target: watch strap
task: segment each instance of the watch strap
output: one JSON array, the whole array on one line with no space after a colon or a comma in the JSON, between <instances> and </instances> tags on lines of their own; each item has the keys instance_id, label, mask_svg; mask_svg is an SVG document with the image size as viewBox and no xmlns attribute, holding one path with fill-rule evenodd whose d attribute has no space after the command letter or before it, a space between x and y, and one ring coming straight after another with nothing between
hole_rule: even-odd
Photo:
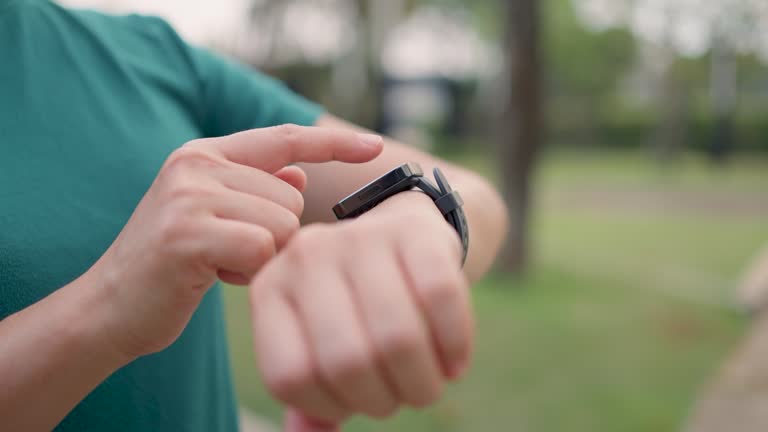
<instances>
[{"instance_id":1,"label":"watch strap","mask_svg":"<svg viewBox=\"0 0 768 432\"><path fill-rule=\"evenodd\" d=\"M469 233L468 224L462 206L464 202L459 193L452 189L442 171L438 168L434 168L433 173L437 183L437 187L424 177L420 177L416 187L432 198L438 208L444 216L447 222L451 224L457 232L461 240L463 250L462 257L462 265L465 263L469 245Z\"/></svg>"},{"instance_id":2,"label":"watch strap","mask_svg":"<svg viewBox=\"0 0 768 432\"><path fill-rule=\"evenodd\" d=\"M454 211L462 206L464 202L462 198L457 191L452 191L447 194L440 197L434 201L435 204L444 216Z\"/></svg>"},{"instance_id":3,"label":"watch strap","mask_svg":"<svg viewBox=\"0 0 768 432\"><path fill-rule=\"evenodd\" d=\"M375 181L370 183L353 194L339 202L332 210L339 220L354 218L368 211L393 195L415 188L420 190L430 197L447 222L452 225L460 237L463 249L462 260L462 266L467 256L469 240L468 224L462 207L464 203L460 194L452 189L443 173L436 167L433 172L437 186L424 177L420 167L415 163L409 163L401 166ZM396 176L390 180L382 183L383 179L390 179L390 176Z\"/></svg>"}]
</instances>

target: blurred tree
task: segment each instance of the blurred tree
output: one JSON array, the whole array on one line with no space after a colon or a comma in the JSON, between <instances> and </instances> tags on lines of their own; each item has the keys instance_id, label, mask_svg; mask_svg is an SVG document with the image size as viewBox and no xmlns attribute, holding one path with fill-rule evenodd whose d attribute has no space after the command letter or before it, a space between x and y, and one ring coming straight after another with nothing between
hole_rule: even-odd
<instances>
[{"instance_id":1,"label":"blurred tree","mask_svg":"<svg viewBox=\"0 0 768 432\"><path fill-rule=\"evenodd\" d=\"M656 102L658 117L658 125L651 135L650 146L659 162L663 163L672 162L678 160L688 139L691 113L691 82L686 70L687 62L670 57L670 63L663 67L656 91Z\"/></svg>"},{"instance_id":2,"label":"blurred tree","mask_svg":"<svg viewBox=\"0 0 768 432\"><path fill-rule=\"evenodd\" d=\"M714 131L709 148L709 153L713 162L718 163L724 162L735 146L734 128L733 126L737 105L738 79L738 66L736 54L728 46L723 36L717 34L712 44L710 86L711 90L712 110L714 117Z\"/></svg>"},{"instance_id":3,"label":"blurred tree","mask_svg":"<svg viewBox=\"0 0 768 432\"><path fill-rule=\"evenodd\" d=\"M325 0L321 2L310 0L252 0L250 14L251 27L260 29L267 42L265 52L261 54L261 69L269 68L271 73L297 87L305 94L327 105L340 115L368 127L378 129L380 122L381 98L379 94L381 83L380 52L389 32L420 2L416 0L390 0L386 2L371 0ZM309 58L300 58L287 62L279 60L286 54L279 52L296 44L291 14L298 10L310 12L314 8L330 8L349 22L349 27L344 35L342 53L338 58L328 57L323 62L312 64Z\"/></svg>"},{"instance_id":4,"label":"blurred tree","mask_svg":"<svg viewBox=\"0 0 768 432\"><path fill-rule=\"evenodd\" d=\"M509 94L505 101L501 118L501 143L500 156L503 188L512 221L509 240L502 258L502 270L517 273L523 272L527 263L529 217L532 192L532 180L537 152L540 144L542 124L541 113L542 109L540 83L540 52L539 31L540 5L539 0L508 0L506 6L506 18L507 86Z\"/></svg>"},{"instance_id":5,"label":"blurred tree","mask_svg":"<svg viewBox=\"0 0 768 432\"><path fill-rule=\"evenodd\" d=\"M657 111L661 114L658 131L653 140L660 155L675 154L668 149L680 146L680 142L671 142L685 136L684 112L690 108L690 93L687 82L677 69L679 57L694 58L710 53L709 82L710 115L714 120L708 149L713 161L722 161L735 145L734 124L737 113L739 78L739 56L754 54L768 63L768 9L764 0L713 0L706 2L695 0L573 0L594 28L624 27L630 29L646 50L653 49L661 53L661 68L658 78L657 99L659 103Z\"/></svg>"},{"instance_id":6,"label":"blurred tree","mask_svg":"<svg viewBox=\"0 0 768 432\"><path fill-rule=\"evenodd\" d=\"M504 34L505 28L505 21L499 19L504 8L504 2L488 0L484 0L469 2L465 0L415 0L420 3L431 4L443 7L449 7L468 12L471 15L475 29L485 38L491 40L497 40Z\"/></svg>"},{"instance_id":7,"label":"blurred tree","mask_svg":"<svg viewBox=\"0 0 768 432\"><path fill-rule=\"evenodd\" d=\"M620 83L632 66L635 55L635 43L628 31L621 29L606 29L593 32L580 21L572 0L548 0L544 12L544 61L546 65L544 72L547 81L548 115L552 128L558 132L557 140L594 145L601 141L600 130L607 117L606 112L610 112L618 99Z\"/></svg>"},{"instance_id":8,"label":"blurred tree","mask_svg":"<svg viewBox=\"0 0 768 432\"><path fill-rule=\"evenodd\" d=\"M416 0L389 0L385 2L378 0L355 0L360 13L362 41L357 45L363 52L364 66L369 84L374 84L369 86L366 96L369 100L376 101L369 116L373 128L380 132L383 130L384 122L381 105L383 101L380 93L383 87L383 79L380 64L380 58L385 42L390 30L395 27L416 4Z\"/></svg>"}]
</instances>

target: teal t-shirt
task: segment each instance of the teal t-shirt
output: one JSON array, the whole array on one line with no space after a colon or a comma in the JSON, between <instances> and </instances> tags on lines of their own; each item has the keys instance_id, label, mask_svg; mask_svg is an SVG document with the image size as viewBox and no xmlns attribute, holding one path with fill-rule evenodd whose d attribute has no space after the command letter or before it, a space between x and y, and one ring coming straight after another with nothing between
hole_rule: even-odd
<instances>
[{"instance_id":1,"label":"teal t-shirt","mask_svg":"<svg viewBox=\"0 0 768 432\"><path fill-rule=\"evenodd\" d=\"M225 135L242 130L286 123L313 124L321 112L319 107L297 96L276 81L187 44L161 19L141 16L111 16L87 10L70 10L45 0L0 0L0 320L30 305L84 273L111 244L150 185L166 157L177 147L194 138ZM230 373L220 286L209 291L180 338L165 351L141 358L114 373L79 404L58 426L59 431L237 431L236 405Z\"/></svg>"}]
</instances>

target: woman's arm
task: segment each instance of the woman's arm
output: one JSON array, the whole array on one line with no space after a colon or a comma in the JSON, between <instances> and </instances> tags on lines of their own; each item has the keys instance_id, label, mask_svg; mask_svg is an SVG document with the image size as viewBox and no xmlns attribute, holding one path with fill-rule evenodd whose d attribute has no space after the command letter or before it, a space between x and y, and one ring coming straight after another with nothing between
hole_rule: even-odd
<instances>
[{"instance_id":1,"label":"woman's arm","mask_svg":"<svg viewBox=\"0 0 768 432\"><path fill-rule=\"evenodd\" d=\"M475 281L487 272L492 264L505 237L508 223L506 208L500 196L490 183L477 174L406 145L392 140L386 140L383 153L371 162L353 165L349 164L332 163L313 165L301 165L308 177L308 184L305 193L305 203L304 222L333 221L331 209L340 199L395 167L406 162L419 162L426 172L431 172L432 167L439 166L445 173L453 188L459 191L465 202L464 209L466 213L470 232L470 246L464 270L471 281ZM317 126L362 131L363 129L327 114L318 120Z\"/></svg>"},{"instance_id":2,"label":"woman's arm","mask_svg":"<svg viewBox=\"0 0 768 432\"><path fill-rule=\"evenodd\" d=\"M381 138L343 131L289 126L248 131L225 137L189 142L170 156L121 233L104 255L80 278L33 305L0 321L0 426L1 430L29 432L51 430L91 391L112 372L134 359L166 348L180 335L206 292L218 277L229 282L247 282L298 231L303 202L300 190L306 178L297 168L282 168L299 161L325 162L332 159L361 163L375 157L382 148Z\"/></svg>"},{"instance_id":3,"label":"woman's arm","mask_svg":"<svg viewBox=\"0 0 768 432\"><path fill-rule=\"evenodd\" d=\"M116 349L103 331L106 316L105 299L98 288L87 274L37 303L0 321L0 416L4 430L29 431L51 430L90 392L114 371L128 363L130 359Z\"/></svg>"}]
</instances>

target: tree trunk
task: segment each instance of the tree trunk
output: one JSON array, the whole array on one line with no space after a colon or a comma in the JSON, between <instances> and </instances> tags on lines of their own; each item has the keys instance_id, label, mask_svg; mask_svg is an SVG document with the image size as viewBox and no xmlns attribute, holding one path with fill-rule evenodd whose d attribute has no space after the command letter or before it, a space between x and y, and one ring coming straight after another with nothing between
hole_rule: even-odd
<instances>
[{"instance_id":1,"label":"tree trunk","mask_svg":"<svg viewBox=\"0 0 768 432\"><path fill-rule=\"evenodd\" d=\"M658 91L658 112L660 116L658 129L653 138L653 148L657 160L664 166L669 166L679 160L687 140L689 120L688 116L691 109L689 86L685 79L680 77L679 65L672 61L663 73Z\"/></svg>"},{"instance_id":2,"label":"tree trunk","mask_svg":"<svg viewBox=\"0 0 768 432\"><path fill-rule=\"evenodd\" d=\"M385 84L380 61L383 48L390 31L402 20L407 5L405 0L367 0L367 45L369 78L372 85L370 96L376 103L373 114L374 124L374 129L380 133L385 131L386 124L383 105L385 94Z\"/></svg>"},{"instance_id":3,"label":"tree trunk","mask_svg":"<svg viewBox=\"0 0 768 432\"><path fill-rule=\"evenodd\" d=\"M734 147L733 121L736 110L738 87L738 74L736 56L729 47L722 36L716 36L713 45L711 72L711 94L714 117L714 131L709 150L711 160L715 163L720 164L724 163Z\"/></svg>"},{"instance_id":4,"label":"tree trunk","mask_svg":"<svg viewBox=\"0 0 768 432\"><path fill-rule=\"evenodd\" d=\"M540 83L539 18L540 1L536 0L506 0L508 73L507 78L508 96L504 103L504 107L501 119L501 140L500 159L504 193L512 221L509 238L501 262L501 269L506 272L521 273L525 270L529 251L528 239L530 210L532 198L532 181L537 151L540 146L542 122L542 107Z\"/></svg>"}]
</instances>

